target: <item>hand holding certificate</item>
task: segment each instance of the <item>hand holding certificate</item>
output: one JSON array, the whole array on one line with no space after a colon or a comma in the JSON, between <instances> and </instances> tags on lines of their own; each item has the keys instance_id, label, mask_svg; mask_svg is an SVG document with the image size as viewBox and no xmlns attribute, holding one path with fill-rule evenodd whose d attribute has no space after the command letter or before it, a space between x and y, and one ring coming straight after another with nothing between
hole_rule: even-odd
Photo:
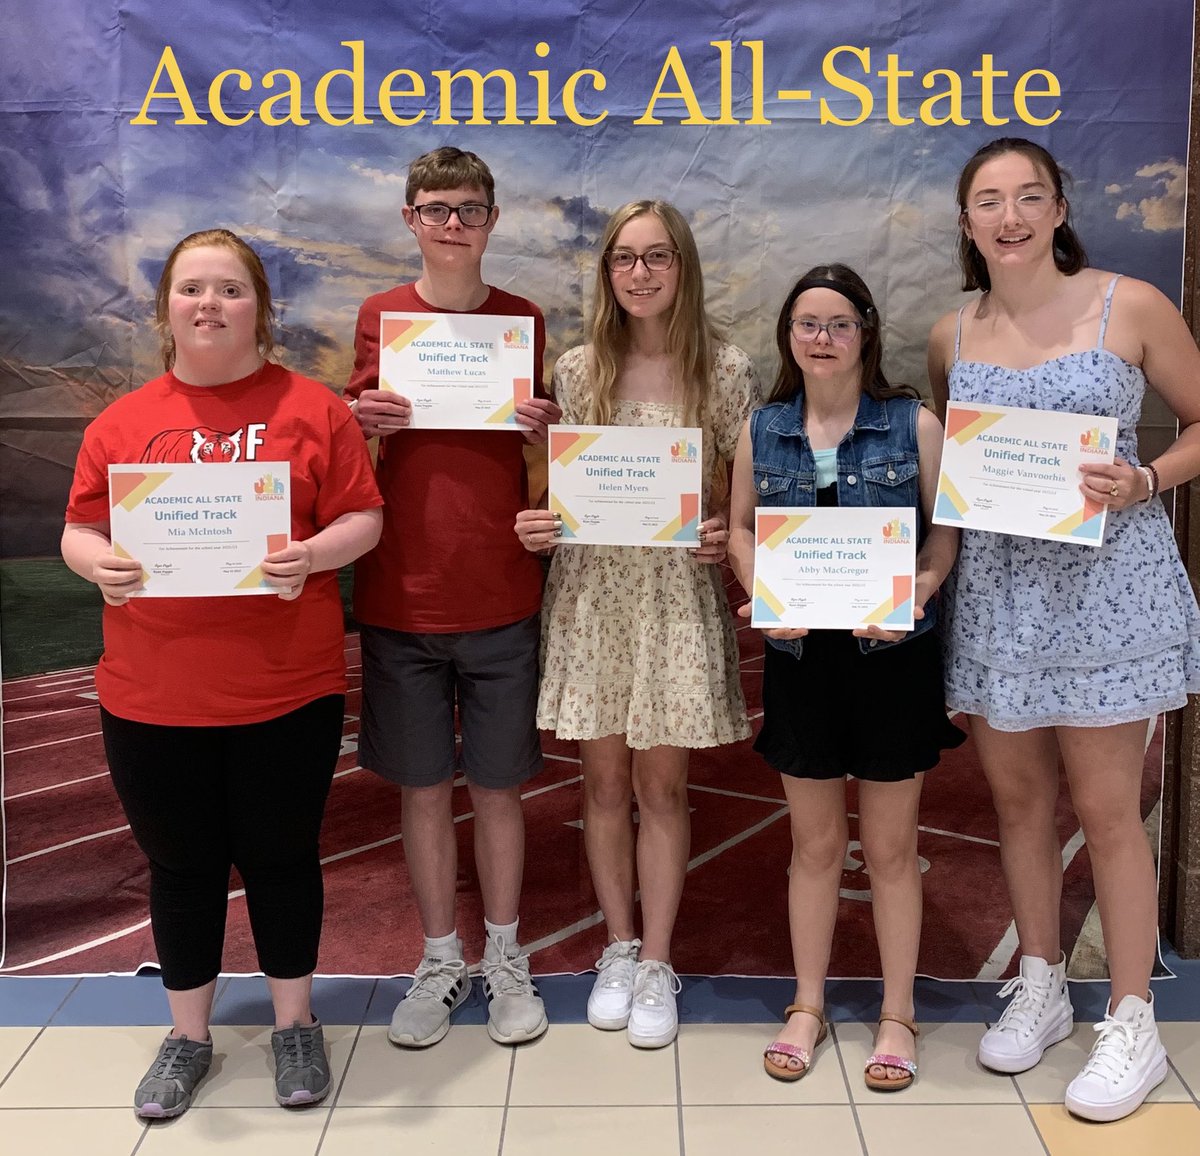
<instances>
[{"instance_id":1,"label":"hand holding certificate","mask_svg":"<svg viewBox=\"0 0 1200 1156\"><path fill-rule=\"evenodd\" d=\"M1114 418L950 401L947 409L944 445L933 522L943 524L1093 546L1102 546L1107 507L1080 493L1080 465L1113 463L1118 421Z\"/></svg>"},{"instance_id":2,"label":"hand holding certificate","mask_svg":"<svg viewBox=\"0 0 1200 1156\"><path fill-rule=\"evenodd\" d=\"M755 510L755 543L751 625L761 628L784 627L860 630L874 625L891 632L913 629L917 512L911 507L761 507Z\"/></svg>"},{"instance_id":3,"label":"hand holding certificate","mask_svg":"<svg viewBox=\"0 0 1200 1156\"><path fill-rule=\"evenodd\" d=\"M385 312L381 314L379 389L403 395L412 404L407 428L511 430L520 427L516 419L516 407L534 396L534 321L530 316Z\"/></svg>"},{"instance_id":4,"label":"hand holding certificate","mask_svg":"<svg viewBox=\"0 0 1200 1156\"><path fill-rule=\"evenodd\" d=\"M553 426L549 438L549 509L561 519L561 544L628 545L697 548L699 541L702 447L702 431L695 428L663 428L616 426Z\"/></svg>"},{"instance_id":5,"label":"hand holding certificate","mask_svg":"<svg viewBox=\"0 0 1200 1156\"><path fill-rule=\"evenodd\" d=\"M113 554L141 562L144 587L133 593L141 597L195 597L221 595L279 594L282 588L269 582L262 569L263 558L288 546L291 525L290 466L285 462L242 462L218 464L115 464L109 466L110 532Z\"/></svg>"}]
</instances>

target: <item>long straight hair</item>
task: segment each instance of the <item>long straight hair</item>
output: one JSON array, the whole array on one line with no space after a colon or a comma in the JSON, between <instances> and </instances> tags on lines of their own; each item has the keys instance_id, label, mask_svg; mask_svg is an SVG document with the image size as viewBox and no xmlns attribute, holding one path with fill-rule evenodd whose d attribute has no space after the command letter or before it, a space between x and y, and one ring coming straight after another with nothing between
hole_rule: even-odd
<instances>
[{"instance_id":1,"label":"long straight hair","mask_svg":"<svg viewBox=\"0 0 1200 1156\"><path fill-rule=\"evenodd\" d=\"M675 383L679 386L685 425L703 424L716 346L719 337L705 310L703 276L694 237L685 219L673 205L658 199L632 201L618 209L609 219L601 241L590 330L591 359L590 364L591 395L587 419L589 424L611 425L614 388L622 359L629 349L628 314L616 301L605 259L621 229L632 220L650 213L659 218L679 256L678 288L667 322L667 350Z\"/></svg>"}]
</instances>

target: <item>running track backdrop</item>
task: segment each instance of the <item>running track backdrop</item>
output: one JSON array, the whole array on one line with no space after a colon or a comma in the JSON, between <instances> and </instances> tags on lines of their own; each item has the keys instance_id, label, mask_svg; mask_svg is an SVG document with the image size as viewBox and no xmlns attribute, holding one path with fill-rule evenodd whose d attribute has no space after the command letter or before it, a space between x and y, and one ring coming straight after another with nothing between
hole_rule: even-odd
<instances>
[{"instance_id":1,"label":"running track backdrop","mask_svg":"<svg viewBox=\"0 0 1200 1156\"><path fill-rule=\"evenodd\" d=\"M180 235L218 224L250 237L263 255L281 308L282 361L336 387L348 376L355 308L367 294L416 275L419 259L399 216L407 160L444 142L479 151L496 172L501 216L484 269L489 281L533 297L546 308L551 358L580 340L598 233L608 212L632 196L662 196L680 205L696 227L713 315L771 376L770 322L790 280L816 260L843 259L863 272L881 304L892 377L924 386L924 339L936 315L961 301L953 268L954 177L969 153L995 135L1027 135L1048 145L1075 174L1071 210L1095 263L1150 280L1175 300L1180 292L1191 31L1191 7L1176 0L1114 0L1082 10L1076 0L814 0L779 6L735 0L658 4L424 0L241 0L237 3L47 0L9 13L0 94L0 550L5 561L53 556L81 428L112 399L157 372L156 341L147 321L162 260Z\"/></svg>"}]
</instances>

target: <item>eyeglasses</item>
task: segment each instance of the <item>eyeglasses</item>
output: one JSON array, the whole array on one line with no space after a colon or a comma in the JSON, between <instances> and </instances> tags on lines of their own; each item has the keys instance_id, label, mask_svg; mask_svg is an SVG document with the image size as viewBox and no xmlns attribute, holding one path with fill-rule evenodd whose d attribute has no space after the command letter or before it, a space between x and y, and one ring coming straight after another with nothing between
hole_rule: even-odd
<instances>
[{"instance_id":1,"label":"eyeglasses","mask_svg":"<svg viewBox=\"0 0 1200 1156\"><path fill-rule=\"evenodd\" d=\"M664 247L650 249L643 253L639 254L627 249L617 249L606 252L603 258L610 272L621 273L632 272L640 259L648 271L657 272L664 272L672 267L678 254L676 249Z\"/></svg>"},{"instance_id":2,"label":"eyeglasses","mask_svg":"<svg viewBox=\"0 0 1200 1156\"><path fill-rule=\"evenodd\" d=\"M1013 201L1018 215L1024 220L1033 222L1046 216L1057 203L1058 197L1040 193L1022 194ZM981 225L989 225L997 223L1003 219L1009 200L1003 198L991 197L976 202L965 209L970 218Z\"/></svg>"},{"instance_id":3,"label":"eyeglasses","mask_svg":"<svg viewBox=\"0 0 1200 1156\"><path fill-rule=\"evenodd\" d=\"M839 344L848 344L852 342L857 332L862 326L862 322L845 318L835 319L827 323L820 323L811 318L793 318L789 323L790 332L797 341L807 343L815 340L821 331L825 331L830 340Z\"/></svg>"},{"instance_id":4,"label":"eyeglasses","mask_svg":"<svg viewBox=\"0 0 1200 1156\"><path fill-rule=\"evenodd\" d=\"M456 206L451 206L437 201L411 206L421 223L428 226L442 226L448 222L451 214L455 214L463 227L478 228L486 226L490 220L494 206L482 203L469 202Z\"/></svg>"}]
</instances>

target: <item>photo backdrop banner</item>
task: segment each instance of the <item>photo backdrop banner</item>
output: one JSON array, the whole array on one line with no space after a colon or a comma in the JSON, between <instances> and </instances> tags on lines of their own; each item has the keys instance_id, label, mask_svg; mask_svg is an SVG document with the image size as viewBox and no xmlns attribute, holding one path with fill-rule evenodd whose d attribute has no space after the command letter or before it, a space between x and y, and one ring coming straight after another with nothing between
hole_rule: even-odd
<instances>
[{"instance_id":1,"label":"photo backdrop banner","mask_svg":"<svg viewBox=\"0 0 1200 1156\"><path fill-rule=\"evenodd\" d=\"M934 318L965 300L954 267L956 173L975 148L998 135L1026 136L1046 145L1072 173L1071 212L1094 264L1146 279L1179 300L1192 37L1192 7L1181 0L1113 0L1083 9L1075 0L807 0L793 5L734 0L679 3L344 0L332 6L311 0L177 0L43 0L8 13L0 91L0 565L5 618L25 609L29 560L54 558L81 430L108 402L161 371L152 319L153 289L171 245L192 230L221 225L247 237L263 255L280 310L280 361L339 389L350 372L355 313L364 296L418 275L419 255L401 217L407 161L443 143L477 151L495 171L500 215L485 263L486 280L539 301L548 319L549 361L582 338L596 261L595 245L608 213L630 198L661 197L678 204L697 232L711 313L771 380L773 319L791 281L816 261L844 260L865 276L881 306L889 377L925 388L924 343Z\"/></svg>"}]
</instances>

